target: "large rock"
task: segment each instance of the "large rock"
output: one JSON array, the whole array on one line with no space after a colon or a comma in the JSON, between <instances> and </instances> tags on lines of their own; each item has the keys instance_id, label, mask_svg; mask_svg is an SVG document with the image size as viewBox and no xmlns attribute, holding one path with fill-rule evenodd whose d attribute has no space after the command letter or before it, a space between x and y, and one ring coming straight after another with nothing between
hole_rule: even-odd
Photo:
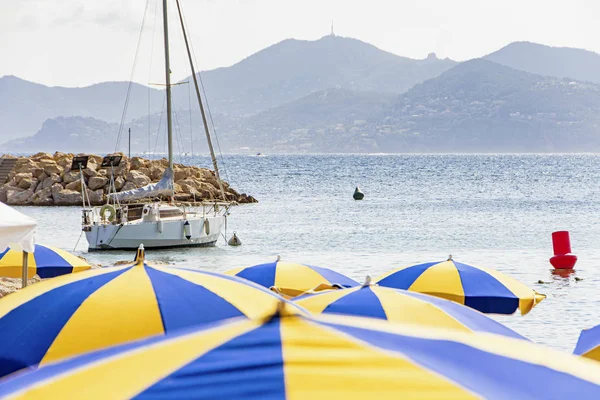
<instances>
[{"instance_id":1,"label":"large rock","mask_svg":"<svg viewBox=\"0 0 600 400\"><path fill-rule=\"evenodd\" d=\"M164 167L160 166L155 166L153 165L150 169L150 176L153 181L157 181L161 179L164 173L165 169Z\"/></svg>"},{"instance_id":2,"label":"large rock","mask_svg":"<svg viewBox=\"0 0 600 400\"><path fill-rule=\"evenodd\" d=\"M62 155L57 159L55 159L57 165L61 166L64 171L64 168L70 168L73 158L73 154L66 154L62 153Z\"/></svg>"},{"instance_id":3,"label":"large rock","mask_svg":"<svg viewBox=\"0 0 600 400\"><path fill-rule=\"evenodd\" d=\"M31 188L34 180L31 176L27 177L24 177L18 181L18 182L17 186L22 189L26 190ZM36 182L37 184L37 179Z\"/></svg>"},{"instance_id":4,"label":"large rock","mask_svg":"<svg viewBox=\"0 0 600 400\"><path fill-rule=\"evenodd\" d=\"M151 173L149 168L143 167L142 167L137 170L137 171L145 175L146 176L151 177Z\"/></svg>"},{"instance_id":5,"label":"large rock","mask_svg":"<svg viewBox=\"0 0 600 400\"><path fill-rule=\"evenodd\" d=\"M146 175L138 171L134 170L132 171L131 171L127 174L126 181L134 183L137 187L141 187L146 185L150 183L151 179ZM122 189L125 190L127 189Z\"/></svg>"},{"instance_id":6,"label":"large rock","mask_svg":"<svg viewBox=\"0 0 600 400\"><path fill-rule=\"evenodd\" d=\"M32 182L29 188L31 190L34 192L35 192L39 189L37 188L41 188L41 183L35 178L33 178Z\"/></svg>"},{"instance_id":7,"label":"large rock","mask_svg":"<svg viewBox=\"0 0 600 400\"><path fill-rule=\"evenodd\" d=\"M33 176L31 172L18 172L20 173L16 173L12 179L13 183L14 182L13 186L18 186L18 185L22 179L27 179L31 180Z\"/></svg>"},{"instance_id":8,"label":"large rock","mask_svg":"<svg viewBox=\"0 0 600 400\"><path fill-rule=\"evenodd\" d=\"M107 184L109 178L98 176L95 177L91 177L88 182L88 188L91 190L96 190L103 187Z\"/></svg>"},{"instance_id":9,"label":"large rock","mask_svg":"<svg viewBox=\"0 0 600 400\"><path fill-rule=\"evenodd\" d=\"M130 170L138 170L141 168L145 168L146 166L146 161L142 158L138 157L135 157L131 158Z\"/></svg>"},{"instance_id":10,"label":"large rock","mask_svg":"<svg viewBox=\"0 0 600 400\"><path fill-rule=\"evenodd\" d=\"M24 190L14 186L10 186L9 184L6 184L0 187L0 202L7 203L7 193L9 190L16 191L22 191Z\"/></svg>"},{"instance_id":11,"label":"large rock","mask_svg":"<svg viewBox=\"0 0 600 400\"><path fill-rule=\"evenodd\" d=\"M70 183L65 186L65 189L80 192L81 190L81 180L77 180Z\"/></svg>"},{"instance_id":12,"label":"large rock","mask_svg":"<svg viewBox=\"0 0 600 400\"><path fill-rule=\"evenodd\" d=\"M75 181L80 179L80 175L78 171L71 171L64 173L62 176L62 181L67 184Z\"/></svg>"},{"instance_id":13,"label":"large rock","mask_svg":"<svg viewBox=\"0 0 600 400\"><path fill-rule=\"evenodd\" d=\"M87 189L87 195L91 204L94 205L99 205L104 203L104 190L102 189L95 190L91 190Z\"/></svg>"},{"instance_id":14,"label":"large rock","mask_svg":"<svg viewBox=\"0 0 600 400\"><path fill-rule=\"evenodd\" d=\"M45 179L42 183L42 184L41 188L44 189L52 187L55 183L60 183L62 180L58 174L52 174L52 175Z\"/></svg>"},{"instance_id":15,"label":"large rock","mask_svg":"<svg viewBox=\"0 0 600 400\"><path fill-rule=\"evenodd\" d=\"M121 191L125 185L125 179L121 176L115 177L114 184L117 191Z\"/></svg>"},{"instance_id":16,"label":"large rock","mask_svg":"<svg viewBox=\"0 0 600 400\"><path fill-rule=\"evenodd\" d=\"M194 175L193 171L189 168L184 167L184 168L179 167L175 167L174 174L174 180L177 181L183 180Z\"/></svg>"},{"instance_id":17,"label":"large rock","mask_svg":"<svg viewBox=\"0 0 600 400\"><path fill-rule=\"evenodd\" d=\"M34 193L32 190L27 190L21 191L10 189L7 192L7 204L12 205L23 205L30 204L29 200L30 200Z\"/></svg>"},{"instance_id":18,"label":"large rock","mask_svg":"<svg viewBox=\"0 0 600 400\"><path fill-rule=\"evenodd\" d=\"M41 174L35 175L35 177L39 182L43 182L43 181L50 176L45 173L46 172L42 172Z\"/></svg>"},{"instance_id":19,"label":"large rock","mask_svg":"<svg viewBox=\"0 0 600 400\"><path fill-rule=\"evenodd\" d=\"M88 155L89 159L89 163L92 163L97 165L97 166L101 165L103 158L102 156L96 155Z\"/></svg>"},{"instance_id":20,"label":"large rock","mask_svg":"<svg viewBox=\"0 0 600 400\"><path fill-rule=\"evenodd\" d=\"M35 168L31 170L32 176L38 179L39 180L43 180L47 176L44 172L44 169L42 168ZM42 177L42 179L41 179L38 177Z\"/></svg>"},{"instance_id":21,"label":"large rock","mask_svg":"<svg viewBox=\"0 0 600 400\"><path fill-rule=\"evenodd\" d=\"M82 198L81 193L73 190L66 189L62 189L57 191L52 190L52 195L55 205L82 205Z\"/></svg>"},{"instance_id":22,"label":"large rock","mask_svg":"<svg viewBox=\"0 0 600 400\"><path fill-rule=\"evenodd\" d=\"M49 176L53 174L60 174L64 171L64 167L58 165L56 161L52 159L50 160L45 160L47 159L39 161L40 169L41 167L48 176Z\"/></svg>"},{"instance_id":23,"label":"large rock","mask_svg":"<svg viewBox=\"0 0 600 400\"><path fill-rule=\"evenodd\" d=\"M7 202L7 191L9 190L9 186L5 184L5 185L0 186L0 202L5 203Z\"/></svg>"},{"instance_id":24,"label":"large rock","mask_svg":"<svg viewBox=\"0 0 600 400\"><path fill-rule=\"evenodd\" d=\"M51 186L46 188L35 192L31 199L31 204L38 206L49 206L55 204L52 195L52 190Z\"/></svg>"},{"instance_id":25,"label":"large rock","mask_svg":"<svg viewBox=\"0 0 600 400\"><path fill-rule=\"evenodd\" d=\"M22 173L31 173L32 169L39 168L39 164L36 162L27 158L19 158L15 164L13 171L15 174Z\"/></svg>"},{"instance_id":26,"label":"large rock","mask_svg":"<svg viewBox=\"0 0 600 400\"><path fill-rule=\"evenodd\" d=\"M88 178L97 176L98 174L98 173L95 169L95 164L93 164L89 163L87 168L83 170L83 172L84 176Z\"/></svg>"}]
</instances>

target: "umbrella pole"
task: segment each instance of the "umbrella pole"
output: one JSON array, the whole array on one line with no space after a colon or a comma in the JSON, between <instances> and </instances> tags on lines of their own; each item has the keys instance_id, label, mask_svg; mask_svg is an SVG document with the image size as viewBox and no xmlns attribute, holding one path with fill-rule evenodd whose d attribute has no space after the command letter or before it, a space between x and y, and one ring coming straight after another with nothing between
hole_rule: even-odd
<instances>
[{"instance_id":1,"label":"umbrella pole","mask_svg":"<svg viewBox=\"0 0 600 400\"><path fill-rule=\"evenodd\" d=\"M22 271L22 288L26 287L27 286L28 266L28 252L24 251L23 252Z\"/></svg>"}]
</instances>

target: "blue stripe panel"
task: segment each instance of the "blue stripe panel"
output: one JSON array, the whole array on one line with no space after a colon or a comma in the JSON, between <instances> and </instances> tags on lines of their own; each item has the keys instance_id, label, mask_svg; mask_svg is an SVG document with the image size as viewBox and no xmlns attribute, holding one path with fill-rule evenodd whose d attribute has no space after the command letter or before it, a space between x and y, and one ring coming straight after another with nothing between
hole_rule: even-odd
<instances>
[{"instance_id":1,"label":"blue stripe panel","mask_svg":"<svg viewBox=\"0 0 600 400\"><path fill-rule=\"evenodd\" d=\"M447 378L462 387L486 399L600 399L600 386L565 373L554 370L544 366L529 363L493 354L456 342L444 340L436 340L400 335L345 326L327 324L338 330L351 335L374 346L402 353L407 358L429 370Z\"/></svg>"},{"instance_id":2,"label":"blue stripe panel","mask_svg":"<svg viewBox=\"0 0 600 400\"><path fill-rule=\"evenodd\" d=\"M39 265L36 269L36 273L43 279L47 279L72 273L73 269L72 266L58 267L39 267Z\"/></svg>"},{"instance_id":3,"label":"blue stripe panel","mask_svg":"<svg viewBox=\"0 0 600 400\"><path fill-rule=\"evenodd\" d=\"M406 291L401 294L419 299L432 304L438 307L451 316L470 329L474 331L493 333L524 340L529 340L491 318L484 315L479 312L452 301L420 293Z\"/></svg>"},{"instance_id":4,"label":"blue stripe panel","mask_svg":"<svg viewBox=\"0 0 600 400\"><path fill-rule=\"evenodd\" d=\"M359 283L341 274L326 268L319 267L313 266L308 266L320 274L332 284L338 284L344 287L351 287L358 286Z\"/></svg>"},{"instance_id":5,"label":"blue stripe panel","mask_svg":"<svg viewBox=\"0 0 600 400\"><path fill-rule=\"evenodd\" d=\"M8 247L2 252L0 252L0 258L1 260L4 256L5 255L6 255L9 250L10 252L10 247Z\"/></svg>"},{"instance_id":6,"label":"blue stripe panel","mask_svg":"<svg viewBox=\"0 0 600 400\"><path fill-rule=\"evenodd\" d=\"M519 299L508 289L501 283L492 276L477 268L464 264L453 261L459 273L463 287L465 298L465 305L485 313L512 314L518 309L519 303Z\"/></svg>"},{"instance_id":7,"label":"blue stripe panel","mask_svg":"<svg viewBox=\"0 0 600 400\"><path fill-rule=\"evenodd\" d=\"M600 346L600 324L590 329L582 330L575 349L573 354L581 355L590 351L596 347Z\"/></svg>"},{"instance_id":8,"label":"blue stripe panel","mask_svg":"<svg viewBox=\"0 0 600 400\"><path fill-rule=\"evenodd\" d=\"M165 332L170 332L176 329L245 315L242 312L224 299L203 286L195 284L180 277L157 270L146 265L146 271L152 283L161 314Z\"/></svg>"},{"instance_id":9,"label":"blue stripe panel","mask_svg":"<svg viewBox=\"0 0 600 400\"><path fill-rule=\"evenodd\" d=\"M36 245L34 255L37 267L54 266L52 267L71 266L67 261L52 250L44 246L40 245Z\"/></svg>"},{"instance_id":10,"label":"blue stripe panel","mask_svg":"<svg viewBox=\"0 0 600 400\"><path fill-rule=\"evenodd\" d=\"M246 268L238 273L236 276L249 280L258 284L264 287L269 288L275 285L276 267L277 262L262 264Z\"/></svg>"},{"instance_id":11,"label":"blue stripe panel","mask_svg":"<svg viewBox=\"0 0 600 400\"><path fill-rule=\"evenodd\" d=\"M286 394L280 326L280 320L275 318L265 325L239 336L212 350L143 391L135 398L144 399L237 399L285 400Z\"/></svg>"},{"instance_id":12,"label":"blue stripe panel","mask_svg":"<svg viewBox=\"0 0 600 400\"><path fill-rule=\"evenodd\" d=\"M373 292L370 287L362 287L362 288L346 295L334 302L328 305L323 311L323 313L335 313L369 317L387 320L387 316L378 297Z\"/></svg>"},{"instance_id":13,"label":"blue stripe panel","mask_svg":"<svg viewBox=\"0 0 600 400\"><path fill-rule=\"evenodd\" d=\"M11 311L0 319L0 377L26 367L34 365L40 362L60 331L73 314L88 297L101 287L129 269L107 273L64 285L47 292L27 302Z\"/></svg>"},{"instance_id":14,"label":"blue stripe panel","mask_svg":"<svg viewBox=\"0 0 600 400\"><path fill-rule=\"evenodd\" d=\"M41 245L36 245L34 255L37 270L36 272L42 279L50 278L70 273L72 272L72 266L63 258L51 249Z\"/></svg>"},{"instance_id":15,"label":"blue stripe panel","mask_svg":"<svg viewBox=\"0 0 600 400\"><path fill-rule=\"evenodd\" d=\"M392 274L381 280L376 283L381 286L392 287L392 288L408 290L413 283L430 267L434 265L439 264L439 262L430 262L409 267Z\"/></svg>"}]
</instances>

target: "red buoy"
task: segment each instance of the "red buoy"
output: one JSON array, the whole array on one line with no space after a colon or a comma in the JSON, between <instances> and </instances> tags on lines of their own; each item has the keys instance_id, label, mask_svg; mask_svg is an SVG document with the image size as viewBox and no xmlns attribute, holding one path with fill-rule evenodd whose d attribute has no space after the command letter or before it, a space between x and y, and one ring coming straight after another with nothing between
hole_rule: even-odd
<instances>
[{"instance_id":1,"label":"red buoy","mask_svg":"<svg viewBox=\"0 0 600 400\"><path fill-rule=\"evenodd\" d=\"M554 256L549 259L552 266L556 269L573 269L574 266L577 260L577 256L571 253L571 249L569 233L568 231L558 231L552 233L552 237L554 253Z\"/></svg>"}]
</instances>

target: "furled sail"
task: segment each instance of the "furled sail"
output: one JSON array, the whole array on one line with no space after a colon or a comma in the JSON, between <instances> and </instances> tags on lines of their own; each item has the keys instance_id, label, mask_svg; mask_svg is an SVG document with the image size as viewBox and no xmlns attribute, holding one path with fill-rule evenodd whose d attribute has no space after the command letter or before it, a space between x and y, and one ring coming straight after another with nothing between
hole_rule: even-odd
<instances>
[{"instance_id":1,"label":"furled sail","mask_svg":"<svg viewBox=\"0 0 600 400\"><path fill-rule=\"evenodd\" d=\"M149 184L140 188L134 189L113 194L110 195L119 201L130 201L162 195L173 195L173 170L170 168L166 168L159 182Z\"/></svg>"}]
</instances>

